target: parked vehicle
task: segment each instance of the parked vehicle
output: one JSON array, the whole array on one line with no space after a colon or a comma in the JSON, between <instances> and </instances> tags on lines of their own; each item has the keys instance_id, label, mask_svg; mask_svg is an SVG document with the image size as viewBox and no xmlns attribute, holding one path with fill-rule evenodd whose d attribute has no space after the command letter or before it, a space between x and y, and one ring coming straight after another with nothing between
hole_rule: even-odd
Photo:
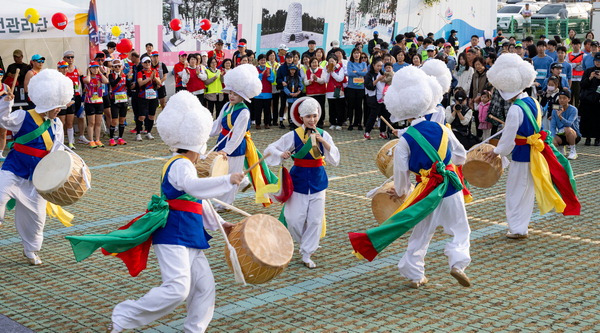
<instances>
[{"instance_id":1,"label":"parked vehicle","mask_svg":"<svg viewBox=\"0 0 600 333\"><path fill-rule=\"evenodd\" d=\"M497 13L497 23L498 29L508 30L515 31L519 28L523 26L524 18L522 14L525 8L525 3L520 3L518 4L513 4L507 5L500 9ZM536 13L540 8L540 6L534 3L529 3L532 13Z\"/></svg>"},{"instance_id":2,"label":"parked vehicle","mask_svg":"<svg viewBox=\"0 0 600 333\"><path fill-rule=\"evenodd\" d=\"M548 4L541 8L537 13L532 16L532 26L544 26L545 22L545 19L548 19L549 31L560 33L564 31L566 22L568 19L568 28L584 33L589 29L589 20L590 4L584 3L554 3L552 4Z\"/></svg>"}]
</instances>

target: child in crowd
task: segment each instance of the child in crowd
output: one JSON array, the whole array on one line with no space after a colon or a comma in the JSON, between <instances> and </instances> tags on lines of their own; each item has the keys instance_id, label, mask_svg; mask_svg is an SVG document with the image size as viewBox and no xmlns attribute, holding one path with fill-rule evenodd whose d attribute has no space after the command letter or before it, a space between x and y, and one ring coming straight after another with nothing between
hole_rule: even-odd
<instances>
[{"instance_id":1,"label":"child in crowd","mask_svg":"<svg viewBox=\"0 0 600 333\"><path fill-rule=\"evenodd\" d=\"M488 111L490 104L491 99L491 95L489 91L486 90L482 92L481 99L480 103L478 104L479 116L478 114L479 120L479 124L477 128L483 131L482 140L485 140L491 136L492 123L487 122Z\"/></svg>"},{"instance_id":2,"label":"child in crowd","mask_svg":"<svg viewBox=\"0 0 600 333\"><path fill-rule=\"evenodd\" d=\"M284 92L288 98L287 97L288 111L288 119L290 119L290 110L291 106L299 97L304 87L302 80L298 72L298 67L294 64L288 65L288 73L283 80L282 84L284 88ZM290 124L290 130L296 129L296 126L292 121Z\"/></svg>"}]
</instances>

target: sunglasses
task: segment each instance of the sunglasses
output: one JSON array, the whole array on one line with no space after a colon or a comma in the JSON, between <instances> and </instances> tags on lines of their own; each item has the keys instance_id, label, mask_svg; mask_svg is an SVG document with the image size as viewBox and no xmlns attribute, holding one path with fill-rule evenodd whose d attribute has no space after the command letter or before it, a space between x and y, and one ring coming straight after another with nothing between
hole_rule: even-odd
<instances>
[{"instance_id":1,"label":"sunglasses","mask_svg":"<svg viewBox=\"0 0 600 333\"><path fill-rule=\"evenodd\" d=\"M113 65L113 67L118 68L123 67L120 65Z\"/></svg>"},{"instance_id":2,"label":"sunglasses","mask_svg":"<svg viewBox=\"0 0 600 333\"><path fill-rule=\"evenodd\" d=\"M41 59L37 60L35 60L35 62L40 63L45 63L45 60Z\"/></svg>"},{"instance_id":3,"label":"sunglasses","mask_svg":"<svg viewBox=\"0 0 600 333\"><path fill-rule=\"evenodd\" d=\"M183 54L178 57L187 57L187 54Z\"/></svg>"},{"instance_id":4,"label":"sunglasses","mask_svg":"<svg viewBox=\"0 0 600 333\"><path fill-rule=\"evenodd\" d=\"M151 63L151 61L145 61L142 63Z\"/></svg>"},{"instance_id":5,"label":"sunglasses","mask_svg":"<svg viewBox=\"0 0 600 333\"><path fill-rule=\"evenodd\" d=\"M66 56L65 59L72 59L76 57L73 56Z\"/></svg>"}]
</instances>

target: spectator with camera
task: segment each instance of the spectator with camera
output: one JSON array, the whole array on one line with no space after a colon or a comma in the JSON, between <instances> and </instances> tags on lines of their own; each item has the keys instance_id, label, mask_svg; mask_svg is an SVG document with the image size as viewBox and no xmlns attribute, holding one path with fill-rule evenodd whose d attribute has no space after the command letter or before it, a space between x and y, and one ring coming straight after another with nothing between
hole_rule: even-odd
<instances>
[{"instance_id":1,"label":"spectator with camera","mask_svg":"<svg viewBox=\"0 0 600 333\"><path fill-rule=\"evenodd\" d=\"M454 91L454 103L446 108L446 122L451 125L452 130L455 136L464 147L467 150L477 143L477 139L472 135L471 126L473 115L473 111L467 106L467 93L461 88L456 88Z\"/></svg>"}]
</instances>

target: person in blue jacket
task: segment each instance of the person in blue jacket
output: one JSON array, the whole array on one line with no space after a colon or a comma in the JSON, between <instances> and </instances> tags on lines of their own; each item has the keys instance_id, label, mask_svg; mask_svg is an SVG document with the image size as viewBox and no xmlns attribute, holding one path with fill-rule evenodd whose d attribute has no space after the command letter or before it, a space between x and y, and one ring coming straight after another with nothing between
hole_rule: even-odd
<instances>
[{"instance_id":1,"label":"person in blue jacket","mask_svg":"<svg viewBox=\"0 0 600 333\"><path fill-rule=\"evenodd\" d=\"M349 131L356 127L361 131L363 130L362 121L363 123L363 112L363 100L365 96L364 76L368 73L367 63L363 62L360 62L361 50L356 48L352 52L349 60L347 63L346 71L348 79L348 84L344 91L348 107L348 114L350 122Z\"/></svg>"},{"instance_id":2,"label":"person in blue jacket","mask_svg":"<svg viewBox=\"0 0 600 333\"><path fill-rule=\"evenodd\" d=\"M566 154L566 145L569 145L569 150L568 159L573 160L577 158L576 145L581 139L581 134L579 130L579 118L577 108L569 104L571 99L571 95L569 91L564 89L559 92L559 108L553 110L550 125L550 129L553 140L555 146L563 146L563 154Z\"/></svg>"}]
</instances>

